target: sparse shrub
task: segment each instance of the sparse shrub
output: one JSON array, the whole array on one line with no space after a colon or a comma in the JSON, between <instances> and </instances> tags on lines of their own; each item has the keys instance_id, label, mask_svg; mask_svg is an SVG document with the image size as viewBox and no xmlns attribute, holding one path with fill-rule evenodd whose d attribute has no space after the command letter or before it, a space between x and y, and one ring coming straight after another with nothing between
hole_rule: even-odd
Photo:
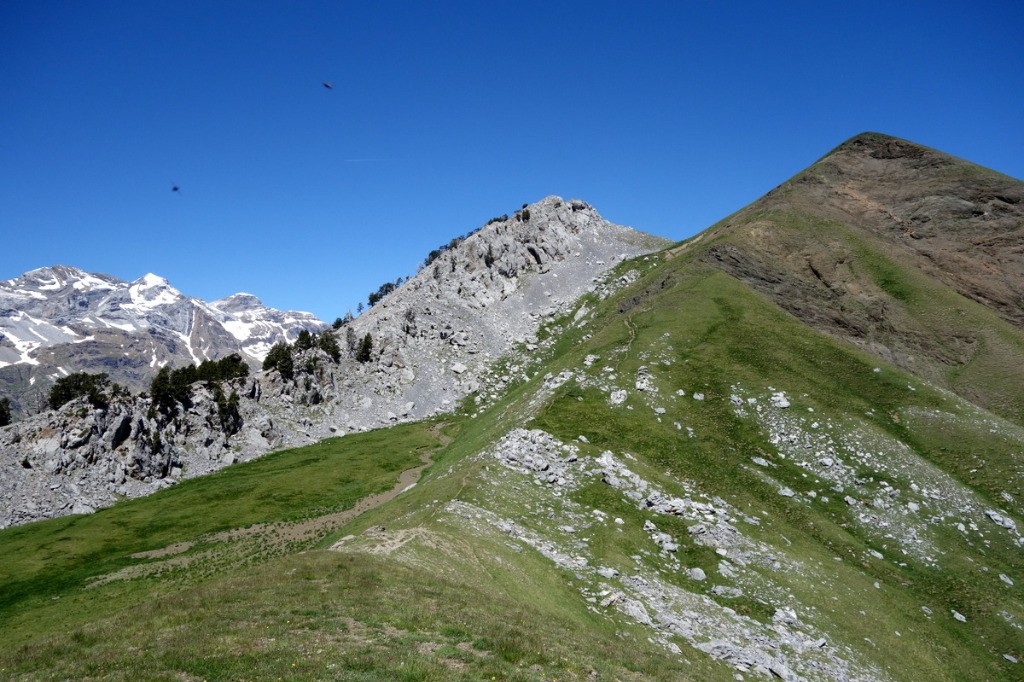
<instances>
[{"instance_id":1,"label":"sparse shrub","mask_svg":"<svg viewBox=\"0 0 1024 682\"><path fill-rule=\"evenodd\" d=\"M368 299L368 303L371 308L373 306L397 288L397 284L390 282L386 282L380 286L376 292L369 294ZM400 283L401 278L397 279Z\"/></svg>"},{"instance_id":2,"label":"sparse shrub","mask_svg":"<svg viewBox=\"0 0 1024 682\"><path fill-rule=\"evenodd\" d=\"M411 336L415 328L416 312L411 308L407 308L403 316L405 321L402 326L403 333Z\"/></svg>"},{"instance_id":3,"label":"sparse shrub","mask_svg":"<svg viewBox=\"0 0 1024 682\"><path fill-rule=\"evenodd\" d=\"M435 261L445 252L441 249L432 249L428 254L424 261L423 267L426 267L430 265Z\"/></svg>"},{"instance_id":4,"label":"sparse shrub","mask_svg":"<svg viewBox=\"0 0 1024 682\"><path fill-rule=\"evenodd\" d=\"M492 267L495 261L495 256L494 256L492 247L489 243L487 252L484 257L485 266L489 268Z\"/></svg>"},{"instance_id":5,"label":"sparse shrub","mask_svg":"<svg viewBox=\"0 0 1024 682\"><path fill-rule=\"evenodd\" d=\"M9 425L12 420L9 398L4 398L0 398L0 427Z\"/></svg>"}]
</instances>

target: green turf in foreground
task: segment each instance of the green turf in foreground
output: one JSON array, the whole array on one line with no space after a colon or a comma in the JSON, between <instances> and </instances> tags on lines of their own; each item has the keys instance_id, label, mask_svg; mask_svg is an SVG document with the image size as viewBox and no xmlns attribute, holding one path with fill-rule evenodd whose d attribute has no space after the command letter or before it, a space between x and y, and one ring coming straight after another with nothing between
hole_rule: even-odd
<instances>
[{"instance_id":1,"label":"green turf in foreground","mask_svg":"<svg viewBox=\"0 0 1024 682\"><path fill-rule=\"evenodd\" d=\"M263 523L296 521L346 509L367 495L390 489L401 471L419 464L420 453L441 445L430 421L326 440L310 446L279 452L177 485L144 498L126 501L86 516L65 517L0 531L0 623L31 605L82 588L92 578L141 562L133 554L199 538L212 533Z\"/></svg>"}]
</instances>

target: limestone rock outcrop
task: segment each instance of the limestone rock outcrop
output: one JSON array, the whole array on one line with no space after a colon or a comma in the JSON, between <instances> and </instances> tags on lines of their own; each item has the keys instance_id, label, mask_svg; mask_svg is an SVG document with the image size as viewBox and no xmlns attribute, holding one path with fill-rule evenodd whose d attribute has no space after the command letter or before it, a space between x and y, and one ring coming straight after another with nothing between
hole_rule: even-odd
<instances>
[{"instance_id":1,"label":"limestone rock outcrop","mask_svg":"<svg viewBox=\"0 0 1024 682\"><path fill-rule=\"evenodd\" d=\"M438 253L411 278L347 325L333 332L342 351L337 360L320 348L293 349L295 373L286 379L276 368L224 384L219 390L238 394L238 427L225 431L211 386L194 384L192 399L173 420L159 417L148 396L120 397L101 410L82 400L23 419L0 433L0 527L53 516L86 511L111 503L121 496L136 497L183 478L195 476L278 449L453 410L462 400L495 382L487 370L519 343L534 347L539 324L567 310L583 294L598 287L600 276L620 261L664 247L668 241L607 222L587 203L552 196L487 224ZM275 324L308 329L314 322L300 314L259 312L255 298L241 295L194 308L193 317L230 318L220 328L240 339L242 325L252 332ZM109 296L117 281L69 270L29 274L70 292L82 290L81 281ZM178 295L155 279L143 278L122 305L158 310L162 303L180 303ZM180 343L196 361L201 345L182 337ZM359 358L356 351L367 334L372 339L368 358ZM168 328L175 309L158 311ZM87 291L86 310L96 305Z\"/></svg>"}]
</instances>

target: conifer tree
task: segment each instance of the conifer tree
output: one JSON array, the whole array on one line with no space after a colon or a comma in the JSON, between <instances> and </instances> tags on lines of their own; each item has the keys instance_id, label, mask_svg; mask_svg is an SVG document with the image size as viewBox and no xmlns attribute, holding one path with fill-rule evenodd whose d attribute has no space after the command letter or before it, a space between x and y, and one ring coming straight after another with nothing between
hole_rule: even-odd
<instances>
[{"instance_id":1,"label":"conifer tree","mask_svg":"<svg viewBox=\"0 0 1024 682\"><path fill-rule=\"evenodd\" d=\"M294 363L292 355L291 347L284 343L278 343L273 346L263 362L263 369L266 370L276 368L281 376L286 380L291 379L294 375Z\"/></svg>"},{"instance_id":2,"label":"conifer tree","mask_svg":"<svg viewBox=\"0 0 1024 682\"><path fill-rule=\"evenodd\" d=\"M355 358L359 363L366 363L371 359L373 343L371 334L367 333L362 340L359 345Z\"/></svg>"},{"instance_id":3,"label":"conifer tree","mask_svg":"<svg viewBox=\"0 0 1024 682\"><path fill-rule=\"evenodd\" d=\"M311 334L307 329L302 329L299 333L294 346L297 351L307 350L313 347L313 339Z\"/></svg>"},{"instance_id":4,"label":"conifer tree","mask_svg":"<svg viewBox=\"0 0 1024 682\"><path fill-rule=\"evenodd\" d=\"M317 342L318 347L330 356L332 360L336 363L340 360L341 352L337 337L330 331L325 331L318 335Z\"/></svg>"}]
</instances>

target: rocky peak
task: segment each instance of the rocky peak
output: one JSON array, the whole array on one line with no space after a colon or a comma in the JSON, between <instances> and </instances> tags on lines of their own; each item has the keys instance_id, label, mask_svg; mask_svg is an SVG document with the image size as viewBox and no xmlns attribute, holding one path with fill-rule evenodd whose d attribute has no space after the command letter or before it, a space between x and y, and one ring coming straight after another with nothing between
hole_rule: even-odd
<instances>
[{"instance_id":1,"label":"rocky peak","mask_svg":"<svg viewBox=\"0 0 1024 682\"><path fill-rule=\"evenodd\" d=\"M71 289L82 291L91 290L108 290L114 288L117 280L108 275L89 273L77 268L61 265L56 265L36 269L25 273L17 278L0 282L0 294L9 296L21 294L31 298L39 298L39 292L56 291Z\"/></svg>"},{"instance_id":2,"label":"rocky peak","mask_svg":"<svg viewBox=\"0 0 1024 682\"><path fill-rule=\"evenodd\" d=\"M132 304L143 312L162 306L170 306L187 298L179 291L170 285L166 279L150 273L132 282L128 288L128 293Z\"/></svg>"},{"instance_id":3,"label":"rocky peak","mask_svg":"<svg viewBox=\"0 0 1024 682\"><path fill-rule=\"evenodd\" d=\"M991 312L1018 329L1024 325L1024 183L997 172L912 142L874 133L865 133L845 142L822 159L749 206L732 215L704 237L698 249L707 249L705 261L743 280L809 325L845 340L974 401L1005 416L1020 415L1020 407L1008 401L1017 367L1001 358L990 361L1000 368L976 386L966 388L962 374L967 367L981 367L986 349L1003 349L1002 337L987 331ZM945 317L947 330L937 337L930 327L936 315ZM966 298L987 310L964 304Z\"/></svg>"},{"instance_id":4,"label":"rocky peak","mask_svg":"<svg viewBox=\"0 0 1024 682\"><path fill-rule=\"evenodd\" d=\"M375 346L367 384L331 402L332 416L314 428L329 436L333 429L374 427L398 417L418 418L449 409L465 396L481 389L481 378L493 361L509 352L515 344L529 340L542 322L565 310L583 294L595 287L595 279L623 259L646 253L666 245L668 241L605 221L588 203L551 196L513 213L488 222L429 261L418 273L354 321L344 332L343 344L371 334ZM367 367L354 363L340 375L365 373Z\"/></svg>"},{"instance_id":5,"label":"rocky peak","mask_svg":"<svg viewBox=\"0 0 1024 682\"><path fill-rule=\"evenodd\" d=\"M210 302L210 306L225 312L246 312L255 309L265 307L261 300L254 295L247 293L242 292Z\"/></svg>"},{"instance_id":6,"label":"rocky peak","mask_svg":"<svg viewBox=\"0 0 1024 682\"><path fill-rule=\"evenodd\" d=\"M115 494L137 496L156 489L170 479L198 474L275 449L452 410L465 397L501 390L511 377L491 374L490 367L519 344L534 345L539 325L568 310L581 295L598 287L601 276L619 261L666 246L668 241L607 222L587 203L550 197L492 221L447 247L419 272L336 334L342 352L337 361L322 348L293 349L295 374L286 378L275 368L223 388L239 395L240 428L229 436L219 428L217 398L198 385L191 405L170 426L153 424L148 399L137 398L113 405L103 416L75 405L33 416L0 433L0 457L29 456L0 494L12 510L0 525L72 512L75 500L86 500L89 507L108 503ZM300 329L319 330L326 326L307 313L274 311L249 294L239 294L207 304L182 296L163 279L149 275L119 289L126 290L118 312L146 310L147 330L135 352L141 359L138 375L159 370L173 350L176 366L211 356L228 336L235 347L261 360L276 341L294 340ZM123 363L125 339L140 337L126 331L110 338L118 347L94 346L95 368L113 374ZM356 342L369 334L374 341L368 362L356 359ZM116 312L92 308L87 318L114 324ZM70 476L76 477L77 493L48 487ZM194 301L184 327L174 326L176 310ZM55 349L88 349L91 342L63 340ZM51 349L48 367L71 365ZM75 333L101 336L97 330L83 329ZM154 431L162 433L159 447L154 446Z\"/></svg>"}]
</instances>

